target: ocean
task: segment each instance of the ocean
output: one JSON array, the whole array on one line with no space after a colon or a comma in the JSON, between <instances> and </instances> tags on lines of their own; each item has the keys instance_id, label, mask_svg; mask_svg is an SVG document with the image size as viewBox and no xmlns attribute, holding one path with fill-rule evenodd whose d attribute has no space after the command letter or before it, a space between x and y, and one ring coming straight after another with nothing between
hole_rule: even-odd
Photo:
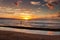
<instances>
[{"instance_id":1,"label":"ocean","mask_svg":"<svg viewBox=\"0 0 60 40\"><path fill-rule=\"evenodd\" d=\"M60 28L60 20L54 19L55 20L51 19L52 20L45 19L33 20L22 20L10 19L0 19L0 25L7 26L19 26L28 27L41 28L56 28L54 29L59 28Z\"/></svg>"}]
</instances>

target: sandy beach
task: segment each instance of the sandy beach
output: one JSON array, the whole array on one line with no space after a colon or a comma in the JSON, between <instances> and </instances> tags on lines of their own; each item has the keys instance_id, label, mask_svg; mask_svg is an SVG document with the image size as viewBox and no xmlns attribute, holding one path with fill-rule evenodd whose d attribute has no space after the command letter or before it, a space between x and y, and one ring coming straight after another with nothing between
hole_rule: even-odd
<instances>
[{"instance_id":1,"label":"sandy beach","mask_svg":"<svg viewBox=\"0 0 60 40\"><path fill-rule=\"evenodd\" d=\"M30 34L18 32L4 31L1 31L0 29L0 40L60 40L60 35L53 35L55 36L49 35L42 35L38 34L40 35L36 34Z\"/></svg>"}]
</instances>

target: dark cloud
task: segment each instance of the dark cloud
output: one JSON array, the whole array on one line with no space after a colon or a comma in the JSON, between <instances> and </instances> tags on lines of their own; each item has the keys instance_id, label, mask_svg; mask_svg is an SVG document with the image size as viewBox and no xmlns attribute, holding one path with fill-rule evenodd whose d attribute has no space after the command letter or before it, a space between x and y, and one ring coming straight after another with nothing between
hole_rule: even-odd
<instances>
[{"instance_id":1,"label":"dark cloud","mask_svg":"<svg viewBox=\"0 0 60 40\"><path fill-rule=\"evenodd\" d=\"M15 3L16 6L18 7L21 2L22 4L22 0L17 0Z\"/></svg>"},{"instance_id":2,"label":"dark cloud","mask_svg":"<svg viewBox=\"0 0 60 40\"><path fill-rule=\"evenodd\" d=\"M58 5L59 5L60 0L43 0L46 2L46 6L51 10L52 10Z\"/></svg>"},{"instance_id":3,"label":"dark cloud","mask_svg":"<svg viewBox=\"0 0 60 40\"><path fill-rule=\"evenodd\" d=\"M53 10L55 8L54 5L48 3L48 4L45 5L51 10Z\"/></svg>"},{"instance_id":4,"label":"dark cloud","mask_svg":"<svg viewBox=\"0 0 60 40\"><path fill-rule=\"evenodd\" d=\"M43 0L46 2L50 3L58 1L59 0Z\"/></svg>"}]
</instances>

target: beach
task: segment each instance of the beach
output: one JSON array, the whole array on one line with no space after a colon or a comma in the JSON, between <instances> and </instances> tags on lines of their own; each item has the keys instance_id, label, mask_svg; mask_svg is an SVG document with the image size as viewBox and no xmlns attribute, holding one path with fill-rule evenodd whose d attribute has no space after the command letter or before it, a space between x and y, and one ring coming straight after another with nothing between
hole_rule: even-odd
<instances>
[{"instance_id":1,"label":"beach","mask_svg":"<svg viewBox=\"0 0 60 40\"><path fill-rule=\"evenodd\" d=\"M54 36L44 35L33 34L29 34L17 32L13 32L7 31L1 31L0 29L0 40L60 40L60 35L56 36L58 35L55 36L54 34Z\"/></svg>"}]
</instances>

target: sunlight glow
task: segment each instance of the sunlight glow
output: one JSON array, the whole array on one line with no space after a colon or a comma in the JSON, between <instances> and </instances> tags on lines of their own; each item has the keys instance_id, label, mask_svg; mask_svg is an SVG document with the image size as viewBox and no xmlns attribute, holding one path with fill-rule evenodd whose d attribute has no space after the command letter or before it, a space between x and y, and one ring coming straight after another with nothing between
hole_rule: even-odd
<instances>
[{"instance_id":1,"label":"sunlight glow","mask_svg":"<svg viewBox=\"0 0 60 40\"><path fill-rule=\"evenodd\" d=\"M22 13L20 16L21 19L27 20L32 19L32 16L30 14L24 13L26 14Z\"/></svg>"},{"instance_id":2,"label":"sunlight glow","mask_svg":"<svg viewBox=\"0 0 60 40\"><path fill-rule=\"evenodd\" d=\"M31 16L22 16L21 20L22 19L27 20L32 19Z\"/></svg>"}]
</instances>

